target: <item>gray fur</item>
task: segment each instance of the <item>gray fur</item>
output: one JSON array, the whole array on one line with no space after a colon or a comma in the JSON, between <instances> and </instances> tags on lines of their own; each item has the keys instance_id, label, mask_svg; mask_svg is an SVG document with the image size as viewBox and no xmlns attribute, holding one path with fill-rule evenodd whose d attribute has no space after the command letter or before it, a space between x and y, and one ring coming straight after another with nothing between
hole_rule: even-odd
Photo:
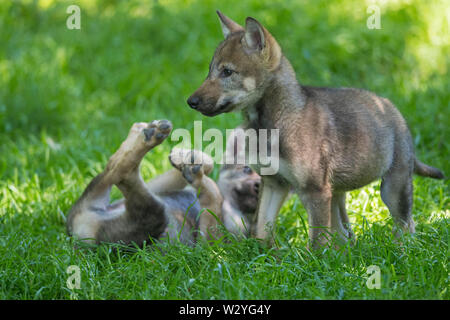
<instances>
[{"instance_id":1,"label":"gray fur","mask_svg":"<svg viewBox=\"0 0 450 320\"><path fill-rule=\"evenodd\" d=\"M274 176L264 176L258 211L257 237L271 239L271 231L277 214L291 186L297 191L309 215L310 237L313 247L329 243L329 232L337 233L344 241L352 235L344 205L345 192L362 187L375 180L382 178L381 195L396 223L403 230L414 232L414 224L411 213L412 203L412 173L441 179L444 175L437 169L422 164L415 158L412 139L404 118L389 100L366 90L351 88L324 88L304 86L298 83L294 70L271 34L253 18L246 18L246 28L237 28L233 21L233 29L215 51L208 77L198 90L192 95L188 103L194 99L197 103L191 106L205 115L212 116L225 112L242 111L245 120L244 129L280 129L280 171ZM222 71L225 66L233 66L233 74L225 78ZM253 79L255 84L250 91L244 85L244 79ZM220 14L222 28L231 20ZM225 107L219 102L225 94L228 102Z\"/></svg>"},{"instance_id":2,"label":"gray fur","mask_svg":"<svg viewBox=\"0 0 450 320\"><path fill-rule=\"evenodd\" d=\"M128 245L134 243L141 246L145 243L166 240L178 240L189 245L194 245L199 238L211 239L220 235L218 225L225 221L229 221L231 215L242 215L255 213L257 201L257 191L248 189L249 184L253 187L259 176L242 171L243 166L230 166L223 169L217 186L207 175L213 168L213 162L208 156L198 151L173 149L169 159L174 168L147 183L143 182L139 172L139 164L146 153L165 139L172 128L170 122L164 120L148 123L137 123L133 125L127 138L108 162L105 171L94 178L71 209L67 219L67 233L89 243L116 242ZM125 198L110 204L110 193L112 185L116 185ZM237 202L247 203L247 197L251 200L242 214ZM204 209L211 210L221 220L218 221ZM200 165L197 158L203 159ZM229 230L238 233L234 228ZM233 210L229 211L231 203Z\"/></svg>"}]
</instances>

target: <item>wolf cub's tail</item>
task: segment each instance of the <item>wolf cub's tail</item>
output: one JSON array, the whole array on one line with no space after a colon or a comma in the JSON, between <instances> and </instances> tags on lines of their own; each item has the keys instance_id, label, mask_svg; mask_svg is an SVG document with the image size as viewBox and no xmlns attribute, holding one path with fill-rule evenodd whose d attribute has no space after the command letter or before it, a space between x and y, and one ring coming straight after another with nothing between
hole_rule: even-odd
<instances>
[{"instance_id":1,"label":"wolf cub's tail","mask_svg":"<svg viewBox=\"0 0 450 320\"><path fill-rule=\"evenodd\" d=\"M444 174L438 169L427 165L421 162L417 159L415 159L414 168L414 173L421 176L428 177L436 179L444 179Z\"/></svg>"}]
</instances>

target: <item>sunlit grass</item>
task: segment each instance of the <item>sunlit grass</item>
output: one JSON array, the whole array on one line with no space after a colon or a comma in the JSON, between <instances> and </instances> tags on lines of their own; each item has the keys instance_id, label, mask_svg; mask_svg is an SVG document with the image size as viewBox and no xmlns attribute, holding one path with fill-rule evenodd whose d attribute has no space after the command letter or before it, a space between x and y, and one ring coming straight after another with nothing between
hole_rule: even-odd
<instances>
[{"instance_id":1,"label":"sunlit grass","mask_svg":"<svg viewBox=\"0 0 450 320\"><path fill-rule=\"evenodd\" d=\"M449 173L449 80L447 76L449 63L449 40L445 22L447 4L443 1L388 1L381 4L382 30L366 29L366 3L357 0L335 1L180 1L77 1L83 14L81 31L65 29L66 9L73 1L5 1L0 3L0 215L0 298L55 299L107 299L112 298L261 299L449 299L448 254L450 201L447 182L415 177L413 212L417 233L397 241L391 234L392 220L379 195L379 181L347 195L347 208L357 239L352 247L313 254L306 250L308 238L307 214L297 196L291 196L282 209L278 219L277 251L251 239L190 248L177 244L161 244L161 251L149 248L127 252L103 245L96 250L77 250L65 232L64 215L92 178L102 170L108 158L118 147L133 122L165 118L192 132L194 120L203 120L203 129L218 128L224 132L240 123L240 115L223 115L209 119L189 109L185 100L204 79L214 48L223 37L214 10L219 9L242 24L248 15L260 19L278 40L296 70L300 83L322 86L349 86L369 89L391 99L405 116L413 134L416 151L420 159ZM147 180L170 168L167 157L174 142L167 141L149 154L142 164L142 174ZM369 265L379 265L382 273L382 290L369 290L366 285L366 270ZM80 265L83 288L69 291L66 286L68 265ZM113 199L121 196L114 188ZM212 175L217 178L218 167Z\"/></svg>"}]
</instances>

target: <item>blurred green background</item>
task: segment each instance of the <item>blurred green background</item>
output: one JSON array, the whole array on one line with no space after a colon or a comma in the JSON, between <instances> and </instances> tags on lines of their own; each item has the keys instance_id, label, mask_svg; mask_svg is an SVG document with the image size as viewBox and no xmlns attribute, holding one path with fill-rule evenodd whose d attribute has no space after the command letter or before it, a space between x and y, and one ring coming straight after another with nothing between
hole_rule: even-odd
<instances>
[{"instance_id":1,"label":"blurred green background","mask_svg":"<svg viewBox=\"0 0 450 320\"><path fill-rule=\"evenodd\" d=\"M296 71L300 83L320 86L365 88L390 99L399 108L411 128L418 157L424 162L440 168L449 176L450 104L450 78L447 73L450 64L449 1L396 0L392 1L329 0L301 1L270 0L230 1L171 0L153 1L86 0L80 1L0 1L0 209L1 297L67 297L56 289L64 280L64 274L54 281L53 276L64 272L64 265L76 258L65 236L63 216L92 177L100 172L111 154L117 149L133 122L168 118L175 126L192 130L194 120L203 120L203 128L233 128L240 123L240 114L228 114L207 118L189 108L185 101L204 79L215 48L223 38L215 10L220 10L242 25L248 15L256 18L275 36ZM415 182L415 215L419 232L432 221L442 221L430 226L444 243L438 244L432 238L428 239L436 255L442 254L442 246L448 249L448 184L419 178ZM369 223L384 222L389 216L379 197L379 187L374 185L350 194L349 211L358 213L352 220L358 224L363 221L359 213L368 212ZM281 233L292 245L304 246L308 237L300 231L298 215L306 220L306 214L295 196L285 206L280 217ZM167 156L173 143L166 141L145 159L142 170L144 177L149 178L170 168ZM66 28L67 7L73 3L81 7L81 30L70 30ZM441 287L446 268L439 271L424 268L423 278L434 278L426 272L440 275L429 289L433 297L449 296ZM374 3L381 8L381 29L367 29L367 6ZM196 295L171 293L173 297L209 297L207 292L199 290ZM269 297L304 297L293 294L283 295L281 286ZM398 296L419 298L411 287ZM268 297L248 294L241 296L231 290L225 297ZM49 273L37 277L36 270L49 268ZM20 271L14 266L18 260L26 267ZM330 297L339 297L337 289L329 291ZM165 297L161 292L146 297ZM343 296L352 295L351 285ZM315 291L310 297L322 296ZM381 297L392 297L390 293Z\"/></svg>"},{"instance_id":2,"label":"blurred green background","mask_svg":"<svg viewBox=\"0 0 450 320\"><path fill-rule=\"evenodd\" d=\"M2 153L18 152L8 161L1 161L0 176L10 177L15 167L20 171L31 167L42 176L39 165L45 158L46 141L52 141L62 147L48 156L54 160L62 154L70 153L75 163L99 160L102 154L112 152L133 122L164 118L170 119L176 127L192 128L194 119L203 120L203 127L231 128L239 123L239 115L222 115L212 119L191 111L184 101L204 80L213 51L223 36L214 10L219 9L240 23L249 15L259 19L276 37L296 70L300 82L309 85L340 87L344 86L366 88L391 99L405 116L413 133L420 159L432 159L435 165L445 169L449 168L444 158L448 155L450 82L447 72L450 62L448 8L446 1L381 1L381 29L369 30L366 25L368 1L245 1L55 1L38 1L5 1L0 4L0 128ZM81 7L81 30L66 29L67 8L72 3ZM61 164L63 171L70 170L74 163Z\"/></svg>"}]
</instances>

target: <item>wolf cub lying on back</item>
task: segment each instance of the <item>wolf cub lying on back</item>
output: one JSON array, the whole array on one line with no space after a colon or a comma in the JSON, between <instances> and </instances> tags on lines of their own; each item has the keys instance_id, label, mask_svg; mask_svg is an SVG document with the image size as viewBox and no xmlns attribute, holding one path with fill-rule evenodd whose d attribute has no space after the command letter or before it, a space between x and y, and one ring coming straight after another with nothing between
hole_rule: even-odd
<instances>
[{"instance_id":1,"label":"wolf cub lying on back","mask_svg":"<svg viewBox=\"0 0 450 320\"><path fill-rule=\"evenodd\" d=\"M164 141L172 130L172 124L167 120L156 120L149 123L134 123L127 138L109 160L105 170L93 179L80 197L70 210L67 221L67 229L68 233L84 241L94 243L106 242L135 243L141 246L147 240L179 239L183 243L193 245L200 236L208 240L221 236L217 226L222 223L233 234L247 236L254 225L254 214L256 210L260 177L251 168L241 165L228 165L222 168L217 185L208 175L215 165L210 157L196 150L173 149L169 157L173 169L145 183L140 175L139 166L144 156L152 149ZM110 203L110 194L113 184L123 193L124 199ZM212 211L220 221L207 211ZM234 148L228 152L236 152Z\"/></svg>"}]
</instances>

